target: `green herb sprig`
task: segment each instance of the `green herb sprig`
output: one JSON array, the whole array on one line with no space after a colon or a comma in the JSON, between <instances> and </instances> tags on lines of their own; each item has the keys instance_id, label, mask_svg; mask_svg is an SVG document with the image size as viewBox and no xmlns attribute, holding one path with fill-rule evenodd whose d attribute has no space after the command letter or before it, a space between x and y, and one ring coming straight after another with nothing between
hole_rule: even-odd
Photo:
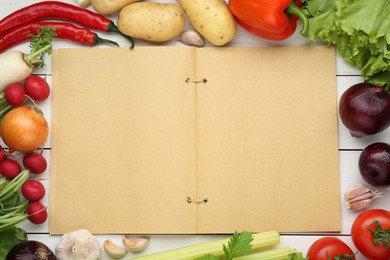
<instances>
[{"instance_id":1,"label":"green herb sprig","mask_svg":"<svg viewBox=\"0 0 390 260\"><path fill-rule=\"evenodd\" d=\"M38 31L36 35L32 34L28 34L32 38L29 45L30 49L31 49L30 54L26 55L26 61L30 63L33 67L41 67L41 68L45 66L44 58L46 54L50 55L52 52L52 38L56 36L56 28L54 28L45 26L40 30Z\"/></svg>"},{"instance_id":2,"label":"green herb sprig","mask_svg":"<svg viewBox=\"0 0 390 260\"><path fill-rule=\"evenodd\" d=\"M224 259L227 260L232 260L232 259L245 254L249 252L251 250L252 246L251 242L253 241L253 236L251 232L247 232L245 231L240 234L239 234L236 230L230 239L229 238L228 245L223 245L223 250L225 255ZM211 254L207 254L207 255L200 257L196 258L195 260L220 260L221 258L217 256Z\"/></svg>"}]
</instances>

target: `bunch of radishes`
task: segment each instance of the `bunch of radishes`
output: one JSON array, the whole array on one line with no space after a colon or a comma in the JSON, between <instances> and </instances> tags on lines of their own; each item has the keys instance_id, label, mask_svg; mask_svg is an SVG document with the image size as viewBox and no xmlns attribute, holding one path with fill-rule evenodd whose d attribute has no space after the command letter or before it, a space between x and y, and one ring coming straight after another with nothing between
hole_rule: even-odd
<instances>
[{"instance_id":1,"label":"bunch of radishes","mask_svg":"<svg viewBox=\"0 0 390 260\"><path fill-rule=\"evenodd\" d=\"M19 176L23 170L23 169L28 170L30 174L39 175L46 171L47 162L43 154L43 149L39 152L33 152L24 154L20 157L7 153L0 145L0 173L3 178L10 182ZM48 216L46 208L41 202L46 193L45 186L41 183L42 179L29 178L21 184L20 192L24 198L28 201L26 211L26 216L33 224L41 224L46 221ZM19 164L18 160L22 161Z\"/></svg>"},{"instance_id":2,"label":"bunch of radishes","mask_svg":"<svg viewBox=\"0 0 390 260\"><path fill-rule=\"evenodd\" d=\"M50 93L50 87L45 79L37 75L31 75L25 79L24 83L20 82L21 83L14 83L7 86L4 92L5 94L5 99L10 105L15 106L19 106L23 105L27 97L35 101L44 101L49 97Z\"/></svg>"}]
</instances>

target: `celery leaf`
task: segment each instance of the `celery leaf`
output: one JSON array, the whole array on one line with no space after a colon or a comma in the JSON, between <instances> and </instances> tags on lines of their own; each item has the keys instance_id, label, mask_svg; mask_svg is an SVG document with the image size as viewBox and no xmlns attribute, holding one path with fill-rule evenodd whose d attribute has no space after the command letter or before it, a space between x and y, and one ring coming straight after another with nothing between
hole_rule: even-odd
<instances>
[{"instance_id":1,"label":"celery leaf","mask_svg":"<svg viewBox=\"0 0 390 260\"><path fill-rule=\"evenodd\" d=\"M228 243L228 246L224 245L223 244L223 248L225 255L225 259L227 260L231 260L234 258L249 252L252 246L251 241L252 243L253 239L252 233L248 232L243 232L240 234L236 231L230 239Z\"/></svg>"}]
</instances>

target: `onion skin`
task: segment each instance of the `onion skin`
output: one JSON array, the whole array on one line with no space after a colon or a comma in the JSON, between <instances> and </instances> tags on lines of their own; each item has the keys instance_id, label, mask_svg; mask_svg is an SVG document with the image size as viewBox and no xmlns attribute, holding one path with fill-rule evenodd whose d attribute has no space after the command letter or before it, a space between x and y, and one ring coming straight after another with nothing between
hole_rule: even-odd
<instances>
[{"instance_id":1,"label":"onion skin","mask_svg":"<svg viewBox=\"0 0 390 260\"><path fill-rule=\"evenodd\" d=\"M22 106L14 108L5 115L0 125L0 135L4 142L9 148L12 151L27 152L31 152L43 146L47 139L49 130L48 128L48 124L41 110L36 107L30 107Z\"/></svg>"},{"instance_id":2,"label":"onion skin","mask_svg":"<svg viewBox=\"0 0 390 260\"><path fill-rule=\"evenodd\" d=\"M6 257L6 260L55 260L57 259L55 255L46 245L41 242L32 240L28 240L30 241L23 242L16 245L9 251Z\"/></svg>"},{"instance_id":3,"label":"onion skin","mask_svg":"<svg viewBox=\"0 0 390 260\"><path fill-rule=\"evenodd\" d=\"M365 148L362 152L359 159L359 168L361 175L366 182L375 187L390 187L390 145L385 143L373 143Z\"/></svg>"},{"instance_id":4,"label":"onion skin","mask_svg":"<svg viewBox=\"0 0 390 260\"><path fill-rule=\"evenodd\" d=\"M341 121L349 130L352 136L358 138L378 133L384 130L390 126L390 94L381 87L368 83L359 83L352 86L344 92L340 99L339 108L339 112Z\"/></svg>"}]
</instances>

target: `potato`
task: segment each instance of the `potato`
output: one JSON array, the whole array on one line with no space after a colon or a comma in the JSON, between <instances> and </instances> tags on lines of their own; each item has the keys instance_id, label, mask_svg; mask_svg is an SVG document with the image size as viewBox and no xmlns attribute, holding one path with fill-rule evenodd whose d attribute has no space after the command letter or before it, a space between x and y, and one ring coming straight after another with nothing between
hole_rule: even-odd
<instances>
[{"instance_id":1,"label":"potato","mask_svg":"<svg viewBox=\"0 0 390 260\"><path fill-rule=\"evenodd\" d=\"M126 6L120 11L117 25L120 31L125 34L132 37L154 42L162 42L170 40L174 38L183 30L185 22L184 14L181 8L177 4L169 3L145 2L139 2Z\"/></svg>"},{"instance_id":2,"label":"potato","mask_svg":"<svg viewBox=\"0 0 390 260\"><path fill-rule=\"evenodd\" d=\"M107 15L108 14L112 14L117 12L125 6L142 0L92 0L91 3L96 12Z\"/></svg>"},{"instance_id":3,"label":"potato","mask_svg":"<svg viewBox=\"0 0 390 260\"><path fill-rule=\"evenodd\" d=\"M217 46L221 46L231 41L234 37L236 33L236 26L234 18L228 8L227 3L223 0L176 0L183 9L189 20L196 30L211 43Z\"/></svg>"}]
</instances>

